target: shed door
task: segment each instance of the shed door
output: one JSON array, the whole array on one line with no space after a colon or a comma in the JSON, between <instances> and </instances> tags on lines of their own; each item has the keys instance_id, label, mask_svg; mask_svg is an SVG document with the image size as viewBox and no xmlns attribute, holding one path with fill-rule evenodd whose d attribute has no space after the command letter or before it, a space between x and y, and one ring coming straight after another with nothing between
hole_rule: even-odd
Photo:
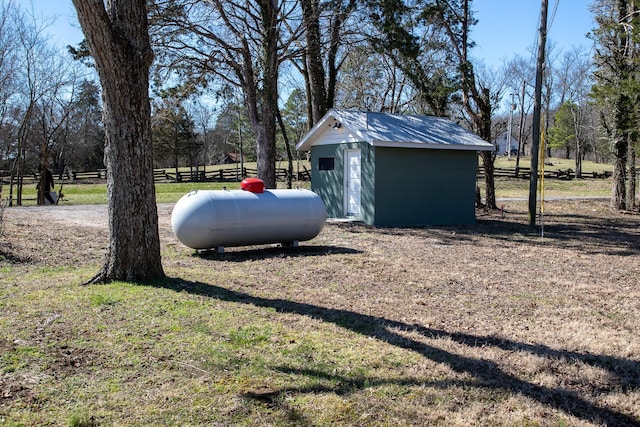
<instances>
[{"instance_id":1,"label":"shed door","mask_svg":"<svg viewBox=\"0 0 640 427\"><path fill-rule=\"evenodd\" d=\"M360 217L361 213L361 150L345 150L344 154L345 158L345 208L346 216Z\"/></svg>"}]
</instances>

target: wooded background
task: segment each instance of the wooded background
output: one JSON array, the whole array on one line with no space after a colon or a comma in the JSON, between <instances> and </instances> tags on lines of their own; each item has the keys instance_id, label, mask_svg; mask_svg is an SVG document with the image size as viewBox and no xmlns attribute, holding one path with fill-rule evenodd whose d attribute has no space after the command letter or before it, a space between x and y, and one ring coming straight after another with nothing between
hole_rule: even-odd
<instances>
[{"instance_id":1,"label":"wooded background","mask_svg":"<svg viewBox=\"0 0 640 427\"><path fill-rule=\"evenodd\" d=\"M490 141L508 131L519 144L518 154L530 155L535 60L518 55L506 59L498 70L486 66L473 53L474 4L471 0L441 1L382 0L373 2L304 0L288 2L258 2L254 5L241 1L154 0L148 3L151 41L155 56L151 72L152 120L155 168L193 167L220 164L231 158L261 162L260 150L265 150L267 168L275 173L275 161L300 158L292 147L329 108L335 107L408 114L431 114L449 117ZM0 2L0 170L9 172L18 193L23 179L46 167L71 174L104 169L104 136L99 83L85 42L60 51L46 31L51 22L12 2ZM547 128L548 155L574 158L576 176L581 175L581 160L615 161L614 179L619 182L613 195L619 208L636 208L634 172L638 132L638 1L593 0L589 5L596 24L589 36L596 47L592 51L582 48L558 49L551 39L546 56L543 90L543 114Z\"/></svg>"}]
</instances>

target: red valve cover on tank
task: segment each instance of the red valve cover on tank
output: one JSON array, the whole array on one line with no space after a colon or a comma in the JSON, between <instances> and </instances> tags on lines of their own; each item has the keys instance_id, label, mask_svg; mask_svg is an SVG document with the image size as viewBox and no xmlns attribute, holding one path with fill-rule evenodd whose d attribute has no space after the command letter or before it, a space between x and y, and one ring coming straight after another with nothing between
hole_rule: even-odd
<instances>
[{"instance_id":1,"label":"red valve cover on tank","mask_svg":"<svg viewBox=\"0 0 640 427\"><path fill-rule=\"evenodd\" d=\"M264 183L261 179L257 178L247 178L242 180L240 186L242 190L248 191L254 193L263 193L265 189Z\"/></svg>"}]
</instances>

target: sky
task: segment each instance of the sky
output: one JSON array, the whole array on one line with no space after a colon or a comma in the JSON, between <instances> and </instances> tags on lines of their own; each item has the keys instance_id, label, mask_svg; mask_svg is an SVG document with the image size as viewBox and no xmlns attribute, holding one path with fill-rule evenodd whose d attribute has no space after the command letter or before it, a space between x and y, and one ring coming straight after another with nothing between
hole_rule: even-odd
<instances>
[{"instance_id":1,"label":"sky","mask_svg":"<svg viewBox=\"0 0 640 427\"><path fill-rule=\"evenodd\" d=\"M535 58L539 31L541 0L473 0L473 8L478 24L472 29L471 38L477 43L473 55L492 68L496 68L517 54L527 58ZM548 0L548 32L547 41L555 44L558 49L565 50L580 46L590 49L593 43L585 36L594 26L592 16L588 9L589 0Z\"/></svg>"},{"instance_id":2,"label":"sky","mask_svg":"<svg viewBox=\"0 0 640 427\"><path fill-rule=\"evenodd\" d=\"M54 43L62 47L69 45L76 45L82 41L84 37L81 32L73 4L71 0L17 0L17 4L24 10L28 11L33 10L33 14L36 19L44 19L47 23L51 21L51 25L48 25L46 30L52 38Z\"/></svg>"},{"instance_id":3,"label":"sky","mask_svg":"<svg viewBox=\"0 0 640 427\"><path fill-rule=\"evenodd\" d=\"M540 16L541 0L473 0L472 6L479 23L472 29L471 37L477 43L473 55L491 68L499 68L502 63L517 54L527 58L536 58L534 50L537 41ZM549 18L548 39L555 43L559 49L566 50L580 45L590 49L591 43L585 36L593 27L592 17L587 8L590 0L549 0ZM18 4L27 9L32 5L36 17L48 17L56 20L48 30L56 43L63 47L69 44L76 45L83 39L71 0L17 0Z\"/></svg>"}]
</instances>

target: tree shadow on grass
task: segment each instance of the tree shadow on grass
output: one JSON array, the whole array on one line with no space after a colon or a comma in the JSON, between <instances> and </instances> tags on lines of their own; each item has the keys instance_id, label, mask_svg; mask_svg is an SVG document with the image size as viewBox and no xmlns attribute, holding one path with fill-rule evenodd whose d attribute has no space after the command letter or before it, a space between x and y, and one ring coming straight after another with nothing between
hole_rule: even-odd
<instances>
[{"instance_id":1,"label":"tree shadow on grass","mask_svg":"<svg viewBox=\"0 0 640 427\"><path fill-rule=\"evenodd\" d=\"M528 344L506 339L449 332L405 323L346 310L334 309L280 299L268 299L203 283L172 279L157 285L219 300L273 309L282 313L295 314L333 323L343 328L419 354L431 361L445 365L456 372L470 375L475 378L474 386L520 394L583 420L610 425L640 425L640 420L630 415L597 405L583 398L580 393L567 389L546 387L522 380L504 371L495 363L489 360L477 359L450 352L411 338L401 333L416 333L427 338L447 338L470 347L491 346L506 350L521 351L550 358L580 361L604 369L617 379L606 392L614 390L628 390L640 387L640 363L628 359L552 349L544 345ZM350 390L366 388L367 378L356 381L352 380L345 382ZM281 395L292 390L280 390L269 393L274 396ZM311 393L321 391L314 386L308 389L298 391ZM344 386L331 388L331 392L345 392ZM310 375L322 375L318 373L306 373Z\"/></svg>"},{"instance_id":2,"label":"tree shadow on grass","mask_svg":"<svg viewBox=\"0 0 640 427\"><path fill-rule=\"evenodd\" d=\"M288 404L285 398L292 395L321 394L325 393L340 396L347 396L372 387L390 386L409 387L413 386L438 388L444 390L450 387L455 387L467 390L482 387L472 380L439 380L429 381L412 378L375 378L364 376L346 376L315 369L300 369L287 366L275 366L275 370L284 374L304 377L311 380L312 384L305 387L295 387L291 386L278 389L269 388L252 390L245 393L242 396L270 407L277 407L287 414L288 418L293 421L302 422L302 425L313 425L313 422L298 409Z\"/></svg>"},{"instance_id":3,"label":"tree shadow on grass","mask_svg":"<svg viewBox=\"0 0 640 427\"><path fill-rule=\"evenodd\" d=\"M564 249L575 249L587 254L602 254L622 256L632 256L640 254L640 216L616 216L609 218L579 214L555 214L547 216L544 226L544 238L541 238L541 225L532 226L512 220L496 218L478 218L475 225L421 227L407 228L379 228L358 224L349 224L345 231L355 233L374 232L382 235L407 236L438 240L438 244L447 245L472 240L478 237L483 237L502 242L519 242L539 246L556 247Z\"/></svg>"},{"instance_id":4,"label":"tree shadow on grass","mask_svg":"<svg viewBox=\"0 0 640 427\"><path fill-rule=\"evenodd\" d=\"M487 219L479 220L475 232L484 236L503 241L520 241L541 246L554 246L566 249L576 249L586 254L603 254L621 256L632 256L640 254L640 221L623 218L598 218L582 215L554 215L547 219L546 223L535 227L524 224Z\"/></svg>"}]
</instances>

